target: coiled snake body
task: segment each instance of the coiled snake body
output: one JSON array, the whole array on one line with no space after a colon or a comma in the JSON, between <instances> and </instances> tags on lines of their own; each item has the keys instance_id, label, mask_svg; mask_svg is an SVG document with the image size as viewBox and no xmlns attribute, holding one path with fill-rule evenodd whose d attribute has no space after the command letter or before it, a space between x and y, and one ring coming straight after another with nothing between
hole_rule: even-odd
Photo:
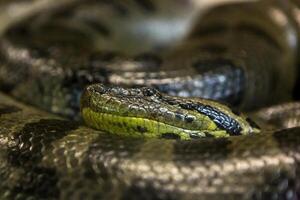
<instances>
[{"instance_id":1,"label":"coiled snake body","mask_svg":"<svg viewBox=\"0 0 300 200\"><path fill-rule=\"evenodd\" d=\"M248 199L297 199L299 191L299 147L300 141L299 114L300 106L298 102L285 103L292 100L292 94L297 97L297 75L298 33L296 15L298 7L296 2L269 1L237 3L219 6L204 14L200 10L197 1L108 1L90 2L66 0L58 2L49 0L45 1L1 2L3 24L0 28L2 34L0 46L1 50L0 85L3 91L22 101L61 116L79 120L79 103L83 88L92 83L102 82L102 85L89 86L82 99L82 113L88 124L106 131L97 131L83 126L78 122L70 121L25 105L1 94L0 100L0 199ZM260 133L255 133L258 129L253 122L240 116L235 109L247 111L276 104L281 104L250 114L261 127ZM221 101L233 106L234 110L213 101L196 99L200 96ZM159 24L166 20L164 26L169 25L168 32ZM163 138L145 139L152 134ZM205 131L195 131L200 125ZM153 87L168 95L161 94ZM186 141L173 139L193 139ZM139 135L143 137L127 137Z\"/></svg>"}]
</instances>

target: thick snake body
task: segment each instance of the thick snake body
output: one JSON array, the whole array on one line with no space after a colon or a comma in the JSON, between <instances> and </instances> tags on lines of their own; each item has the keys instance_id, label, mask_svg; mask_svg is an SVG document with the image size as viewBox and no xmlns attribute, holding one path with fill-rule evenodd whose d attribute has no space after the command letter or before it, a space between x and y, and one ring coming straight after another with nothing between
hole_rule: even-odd
<instances>
[{"instance_id":1,"label":"thick snake body","mask_svg":"<svg viewBox=\"0 0 300 200\"><path fill-rule=\"evenodd\" d=\"M298 194L299 170L299 128L267 132L246 136L235 136L219 139L210 138L190 141L166 140L158 139L146 140L112 135L87 128L78 126L78 124L46 114L33 108L22 105L5 96L1 95L1 102L9 103L0 107L1 116L0 190L2 199L130 199L292 199L297 199Z\"/></svg>"},{"instance_id":2,"label":"thick snake body","mask_svg":"<svg viewBox=\"0 0 300 200\"><path fill-rule=\"evenodd\" d=\"M266 5L241 5L216 8L217 16L208 13L197 27L181 42L177 42L176 48L167 47L158 55L149 49L150 53L135 53L128 50L129 54L117 53L125 47L116 46L116 50L107 51L93 45L96 41L95 37L90 38L80 37L81 33L73 32L75 38L68 38L70 30L59 30L55 32L55 27L51 29L40 25L32 26L17 28L8 33L2 40L1 44L3 57L6 67L2 69L1 77L4 89L15 96L49 111L71 117L78 115L80 94L87 84L100 82L106 84L114 84L126 86L151 86L171 95L201 97L223 101L247 110L260 107L290 99L295 84L297 72L296 64L297 48L290 44L289 37L297 38L296 29L292 27L292 22L282 26L272 19L272 13L266 13ZM258 16L251 20L242 14L246 11ZM269 91L277 98L269 98ZM48 31L53 31L53 35L47 36ZM229 21L220 21L225 18ZM27 31L28 35L24 35Z\"/></svg>"},{"instance_id":3,"label":"thick snake body","mask_svg":"<svg viewBox=\"0 0 300 200\"><path fill-rule=\"evenodd\" d=\"M109 93L106 86L89 86L81 108L85 118L91 116L86 123L107 132L97 131L22 104L2 94L0 96L0 199L242 199L297 199L299 194L299 151L300 138L299 103L294 102L260 110L252 115L261 127L261 133L243 135L256 127L237 113L218 103L208 100L195 100L200 96L225 102L245 111L291 100L293 90L297 91L297 52L298 31L296 19L289 12L290 7L296 9L296 5L267 1L220 6L198 18L199 11L191 9L191 15L174 13L194 25L190 32L175 35L176 45L164 40L145 38L145 45L149 41L150 47L140 47L139 43L131 45L130 38L122 38L128 27L139 27L130 18L130 13L138 12L155 13L157 5L170 5L167 1L161 4L155 1L93 2L89 5L80 1L62 1L61 5L53 2L48 9L57 12L42 12L37 1L32 1L13 17L7 17L7 25L0 26L7 32L2 32L0 44L1 53L0 84L2 90L20 100L50 112L78 120L80 95L87 85L98 82L107 85L114 85ZM182 138L200 136L191 131L198 127L197 121L193 120L200 116L207 130L200 133L208 136L215 131L216 135L230 134L225 138L202 138L190 141L173 140L176 130L188 126L187 135L176 134ZM128 135L142 134L148 131L172 140L128 137ZM142 125L146 119L173 126L160 130ZM105 109L128 118L128 124L117 124L125 120L103 117ZM126 88L145 86L154 87L167 95L162 95L152 89L122 89L115 84ZM167 110L143 110L146 106L154 104ZM113 16L106 24L102 15L110 16L113 9ZM176 1L175 6L185 9L188 3L181 4ZM12 5L6 1L1 8L8 10ZM91 101L94 97L96 103L108 103L100 108ZM111 29L124 27L113 35ZM138 124L133 118L142 116ZM100 12L90 9L96 5ZM109 98L102 100L101 92ZM254 14L251 19L246 13ZM111 131L119 135L107 134ZM66 9L70 12L60 13ZM169 111L175 111L168 116Z\"/></svg>"}]
</instances>

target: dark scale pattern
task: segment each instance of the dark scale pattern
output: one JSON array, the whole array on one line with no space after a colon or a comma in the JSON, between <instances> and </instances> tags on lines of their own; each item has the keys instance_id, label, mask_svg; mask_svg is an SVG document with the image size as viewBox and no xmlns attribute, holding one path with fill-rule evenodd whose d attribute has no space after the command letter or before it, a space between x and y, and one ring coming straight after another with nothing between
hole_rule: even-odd
<instances>
[{"instance_id":1,"label":"dark scale pattern","mask_svg":"<svg viewBox=\"0 0 300 200\"><path fill-rule=\"evenodd\" d=\"M282 51L271 44L277 38L267 37L267 33L262 30L247 26L228 27L229 30L220 29L220 35L201 36L202 41L196 41L195 44L176 48L170 52L171 56L167 57L148 53L127 57L109 50L96 53L89 49L89 42L81 38L82 42L76 40L77 45L51 42L31 38L27 35L26 40L22 40L23 34L12 31L9 38L1 42L2 56L7 66L2 66L0 76L1 87L21 100L65 116L78 118L79 106L79 97L83 88L87 85L95 82L121 84L129 87L147 85L155 87L162 91L172 95L202 97L219 100L236 106L240 106L246 109L266 104L272 101L265 95L276 91L280 97L285 98L284 91L279 88L291 87L285 79L286 74L279 69L281 61L269 61L264 58L276 57ZM114 1L109 5L124 5L120 2ZM219 36L228 34L231 36L227 38ZM235 40L240 40L239 46L235 44ZM215 32L208 28L207 32ZM129 69L133 67L132 71L127 69L129 63ZM207 26L203 25L205 31ZM28 56L18 56L23 54Z\"/></svg>"},{"instance_id":2,"label":"dark scale pattern","mask_svg":"<svg viewBox=\"0 0 300 200\"><path fill-rule=\"evenodd\" d=\"M21 111L21 109L15 106L8 105L4 104L0 104L0 116L6 114L8 114L16 112Z\"/></svg>"},{"instance_id":3,"label":"dark scale pattern","mask_svg":"<svg viewBox=\"0 0 300 200\"><path fill-rule=\"evenodd\" d=\"M134 61L137 62L141 63L141 67L142 65L144 69L142 70L150 70L148 71L155 70L159 70L160 67L162 63L163 62L161 57L155 54L147 53L143 53L138 55L133 58Z\"/></svg>"},{"instance_id":4,"label":"dark scale pattern","mask_svg":"<svg viewBox=\"0 0 300 200\"><path fill-rule=\"evenodd\" d=\"M285 171L281 171L275 176L270 171L268 175L270 177L267 179L270 186L261 193L254 194L254 199L295 199L299 198L299 182L300 180L298 176L300 173L299 168L300 164L299 160L295 159L295 164L294 162L295 168L287 172ZM300 150L299 145L300 139L299 128L295 128L291 129L287 129L274 133L274 138L277 142L281 150L287 154L297 157L299 156L297 152ZM296 150L296 152L291 151L290 147ZM297 179L294 179L293 176L298 177Z\"/></svg>"},{"instance_id":5,"label":"dark scale pattern","mask_svg":"<svg viewBox=\"0 0 300 200\"><path fill-rule=\"evenodd\" d=\"M43 157L43 152L54 147L50 146L52 142L61 138L69 131L77 128L77 125L63 120L54 120L40 120L39 122L26 124L22 130L13 134L11 141L14 145L8 146L7 155L8 165L18 170L22 171L23 175L22 179L12 188L11 194L12 198L17 198L23 196L31 196L35 199L44 198L59 198L59 189L57 184L59 178L55 169L50 167L43 167L39 165Z\"/></svg>"},{"instance_id":6,"label":"dark scale pattern","mask_svg":"<svg viewBox=\"0 0 300 200\"><path fill-rule=\"evenodd\" d=\"M217 106L213 107L210 103L203 100L203 103L196 100L194 101L183 98L164 95L155 89L146 87L140 88L133 88L111 87L101 84L95 84L87 87L83 94L81 102L82 108L90 108L99 113L107 111L101 109L106 106L109 109L111 109L111 113L114 113L118 115L125 116L124 112L130 113L127 115L129 116L145 118L166 123L170 125L177 126L176 122L184 122L187 126L195 121L196 116L184 113L190 110L199 112L203 115L208 117L222 130L227 131L231 136L242 135L242 128L236 116L228 114L226 112L230 113L230 108L222 110L222 108ZM196 133L189 135L194 138L198 138ZM120 108L121 112L117 111L115 107ZM147 131L136 129L142 133ZM107 102L104 107L102 102ZM208 132L206 136L212 136ZM121 101L122 106L119 105ZM174 106L172 108L168 105ZM182 108L181 111L178 107ZM164 135L168 137L168 134Z\"/></svg>"},{"instance_id":7,"label":"dark scale pattern","mask_svg":"<svg viewBox=\"0 0 300 200\"><path fill-rule=\"evenodd\" d=\"M217 124L217 126L224 130L229 131L227 132L231 134L229 135L240 135L241 129L240 125L239 124L236 120L216 109L208 105L204 105L200 103L184 102L177 101L176 99L173 99L169 97L167 98L163 98L165 102L175 105L173 104L178 104L181 108L189 110L195 110L202 114L206 115L207 116Z\"/></svg>"},{"instance_id":8,"label":"dark scale pattern","mask_svg":"<svg viewBox=\"0 0 300 200\"><path fill-rule=\"evenodd\" d=\"M196 109L198 112L208 116L209 117L215 122L218 126L227 131L232 135L239 135L241 130L241 128L238 122L232 118L225 114L210 106L204 105L198 105L197 104Z\"/></svg>"},{"instance_id":9,"label":"dark scale pattern","mask_svg":"<svg viewBox=\"0 0 300 200\"><path fill-rule=\"evenodd\" d=\"M293 200L298 198L298 194L297 193L298 189L296 185L296 181L292 178L290 174L286 172L279 172L275 177L273 173L270 173L266 175L267 179L267 184L270 186L259 193L253 194L252 198L255 199L282 199ZM297 183L299 182L297 179Z\"/></svg>"},{"instance_id":10,"label":"dark scale pattern","mask_svg":"<svg viewBox=\"0 0 300 200\"><path fill-rule=\"evenodd\" d=\"M77 128L77 125L71 122L63 120L41 120L36 123L26 124L21 131L14 134L12 140L15 145L10 147L10 151L8 153L8 158L12 165L18 166L22 166L31 165L32 163L39 162L42 158L42 150L46 150L47 148L51 148L51 144L52 142L61 138L65 136L65 134L69 131Z\"/></svg>"},{"instance_id":11,"label":"dark scale pattern","mask_svg":"<svg viewBox=\"0 0 300 200\"><path fill-rule=\"evenodd\" d=\"M110 31L104 24L99 21L99 19L95 20L91 19L84 19L83 22L97 30L101 35L102 33L102 36L107 38L112 35Z\"/></svg>"},{"instance_id":12,"label":"dark scale pattern","mask_svg":"<svg viewBox=\"0 0 300 200\"><path fill-rule=\"evenodd\" d=\"M163 199L167 200L200 198L207 199L270 199L294 199L298 185L299 176L298 172L299 152L298 144L299 128L291 129L274 133L265 133L249 136L241 136L219 139L206 139L190 141L182 141L158 139L151 140L135 139L106 134L83 127L79 127L74 123L68 121L55 119L47 115L18 104L21 115L12 112L1 116L0 127L6 127L0 134L0 179L0 198L5 199L129 199ZM18 120L19 128L10 125L10 120ZM5 99L11 106L15 106L14 102L0 95L0 100Z\"/></svg>"},{"instance_id":13,"label":"dark scale pattern","mask_svg":"<svg viewBox=\"0 0 300 200\"><path fill-rule=\"evenodd\" d=\"M47 168L38 168L40 167L26 168L25 166L24 171L25 171L21 181L12 189L11 194L11 198L14 199L22 198L27 197L25 196L30 197L34 199L54 199L59 197L59 189L57 184L59 176L56 173L55 169ZM48 189L51 188L51 190Z\"/></svg>"},{"instance_id":14,"label":"dark scale pattern","mask_svg":"<svg viewBox=\"0 0 300 200\"><path fill-rule=\"evenodd\" d=\"M177 194L166 194L161 191L157 191L157 189L153 187L151 183L146 184L146 186L142 187L141 187L134 185L128 188L124 193L122 200L128 200L126 199L137 200L141 200L139 199L148 200L172 200L181 199L182 197L181 195ZM140 182L140 180L136 180L133 182Z\"/></svg>"},{"instance_id":15,"label":"dark scale pattern","mask_svg":"<svg viewBox=\"0 0 300 200\"><path fill-rule=\"evenodd\" d=\"M246 73L244 69L240 66L234 63L234 59L222 58L215 57L217 58L200 59L193 64L193 66L199 74L203 74L203 84L211 87L211 95L206 97L207 98L214 99L229 103L231 105L239 105L243 100L243 94L245 89L246 79ZM226 81L222 83L222 81L225 77ZM205 51L210 51L210 49L206 49Z\"/></svg>"},{"instance_id":16,"label":"dark scale pattern","mask_svg":"<svg viewBox=\"0 0 300 200\"><path fill-rule=\"evenodd\" d=\"M114 1L108 0L102 0L104 1L100 1L107 5L113 8L117 14L118 13L121 17L125 17L129 15L130 13L128 9L127 7L126 9L126 6L120 2L113 0Z\"/></svg>"},{"instance_id":17,"label":"dark scale pattern","mask_svg":"<svg viewBox=\"0 0 300 200\"><path fill-rule=\"evenodd\" d=\"M161 136L161 138L166 139L179 139L181 138L177 135L173 133L163 133Z\"/></svg>"},{"instance_id":18,"label":"dark scale pattern","mask_svg":"<svg viewBox=\"0 0 300 200\"><path fill-rule=\"evenodd\" d=\"M91 49L100 38L88 34L90 28L106 39L114 40L115 32L106 26L118 18L134 20L143 18L142 12L156 17L161 15L158 2L167 2L165 11L184 10L186 3L182 1L127 0L129 1L107 0L98 1L100 8L105 7L113 10L115 14L98 18L91 9L91 18L80 17L83 31L76 31L78 22L72 14L89 4L97 1L78 1L81 6L63 7L68 0L48 1L41 7L35 5L35 16L27 21L28 12L22 12L36 4L40 0L6 0L0 2L0 7L5 20L4 25L12 26L16 21L23 26L29 26L38 31L39 27L47 27L48 23L56 24L56 17L67 20L66 26L73 26L74 20L76 27L63 29L53 38L49 29L41 35L32 38L29 29L23 28L15 35L15 29L11 29L7 38L1 38L0 88L20 99L49 111L68 116L78 115L79 97L84 86L94 82L109 83L115 75L124 85L133 86L150 85L175 95L188 96L200 96L222 100L248 108L258 107L288 99L289 92L293 86L295 66L284 61L294 60L292 47L282 48L283 38L293 36L291 32L281 29L283 26L273 23L274 19L264 20L270 17L269 9L289 23L280 9L267 8L259 9L254 4L228 4L207 12L186 42L169 57L156 59L148 56L121 57L121 65L113 66L116 57L109 55L91 59ZM294 200L299 198L299 163L300 157L299 142L300 128L266 132L255 135L231 137L224 139L207 139L188 142L161 139L153 140L132 139L114 136L79 126L72 122L62 120L20 104L0 94L0 199L169 199L285 199ZM233 121L212 108L188 103L182 106L204 112L219 124L224 121L225 127L234 134L238 133L239 128ZM145 95L153 99L162 98L152 90L134 90L133 95ZM247 19L257 19L263 23L258 26L243 22ZM197 16L197 7L190 1L192 9L185 11ZM126 34L123 27L117 23L117 32ZM132 73L119 71L126 67L135 69ZM21 11L15 15L9 15L12 8ZM49 13L48 7L60 8ZM127 91L120 88L119 92L124 95ZM143 69L150 67L153 73ZM139 103L138 97L131 100ZM70 37L76 39L69 44ZM178 1L181 6L173 7ZM130 50L125 43L125 51ZM135 74L137 68L143 70ZM276 97L270 99L270 93ZM108 23L101 22L108 18ZM44 41L46 36L50 41ZM280 118L286 118L286 113ZM179 19L186 19L178 15Z\"/></svg>"},{"instance_id":19,"label":"dark scale pattern","mask_svg":"<svg viewBox=\"0 0 300 200\"><path fill-rule=\"evenodd\" d=\"M271 45L275 48L279 50L281 50L281 46L275 38L274 38L269 34L260 28L254 25L250 24L241 24L237 26L237 30L243 32L251 33L264 39L267 43Z\"/></svg>"},{"instance_id":20,"label":"dark scale pattern","mask_svg":"<svg viewBox=\"0 0 300 200\"><path fill-rule=\"evenodd\" d=\"M298 102L289 102L283 104L271 106L271 107L260 109L259 111L255 112L255 115L253 115L254 119L258 121L263 121L267 122L268 126L270 126L279 129L283 129L296 127L300 126L300 113L298 110L300 107L300 103ZM286 116L283 119L282 116Z\"/></svg>"},{"instance_id":21,"label":"dark scale pattern","mask_svg":"<svg viewBox=\"0 0 300 200\"><path fill-rule=\"evenodd\" d=\"M221 162L230 156L231 151L230 149L231 141L226 139L219 139L217 140L208 138L203 140L194 142L195 141L189 142L179 142L175 143L174 148L174 155L177 155L173 157L173 158L175 162L179 163L183 162L187 162L192 159L201 160L201 161L212 160Z\"/></svg>"},{"instance_id":22,"label":"dark scale pattern","mask_svg":"<svg viewBox=\"0 0 300 200\"><path fill-rule=\"evenodd\" d=\"M61 53L64 52L65 56L72 54L74 52L73 47L66 45L64 48L63 45L43 48L45 44L41 45L34 44L29 42L28 49L24 49L22 44L13 47L10 53L11 58L7 58L7 65L4 73L0 73L0 83L10 88L9 92L18 97L18 99L52 112L77 119L79 118L79 104L82 91L86 85L98 82L106 83L109 72L102 67L110 55L99 55L102 53L92 54L92 55L84 53L84 48L79 48L80 50L76 53L82 52L75 58L70 60L61 58ZM29 66L30 64L36 62L43 62L43 67L37 65ZM23 53L29 56L29 57L19 59L18 55ZM13 43L8 42L3 45L7 47L12 47ZM19 75L15 78L15 73ZM60 60L59 64L55 61ZM9 80L13 78L17 80ZM73 68L69 67L66 66L73 66Z\"/></svg>"}]
</instances>

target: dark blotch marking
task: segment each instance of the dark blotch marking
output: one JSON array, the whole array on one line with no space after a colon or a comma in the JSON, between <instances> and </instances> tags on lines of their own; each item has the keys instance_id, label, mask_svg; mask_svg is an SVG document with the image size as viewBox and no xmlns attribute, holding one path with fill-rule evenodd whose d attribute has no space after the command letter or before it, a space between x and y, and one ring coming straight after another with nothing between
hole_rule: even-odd
<instances>
[{"instance_id":1,"label":"dark blotch marking","mask_svg":"<svg viewBox=\"0 0 300 200\"><path fill-rule=\"evenodd\" d=\"M178 200L183 199L184 195L176 190L172 190L172 191L161 188L155 186L152 181L144 180L140 178L135 178L130 186L124 188L124 191L121 200L172 200ZM144 183L142 187L141 184L136 184L138 183Z\"/></svg>"},{"instance_id":2,"label":"dark blotch marking","mask_svg":"<svg viewBox=\"0 0 300 200\"><path fill-rule=\"evenodd\" d=\"M130 12L129 11L126 7L126 6L121 3L122 2L111 0L104 0L100 1L97 1L105 4L108 6L111 6L118 15L123 17L128 16Z\"/></svg>"},{"instance_id":3,"label":"dark blotch marking","mask_svg":"<svg viewBox=\"0 0 300 200\"><path fill-rule=\"evenodd\" d=\"M159 56L152 53L143 53L138 55L133 59L136 61L145 61L149 62L147 61L153 62L159 64L163 61L162 60Z\"/></svg>"},{"instance_id":4,"label":"dark blotch marking","mask_svg":"<svg viewBox=\"0 0 300 200\"><path fill-rule=\"evenodd\" d=\"M102 52L96 52L92 53L89 57L90 64L94 67L98 67L98 63L103 64L103 62L109 62L113 61L116 57L120 56L120 54L116 52L110 51L104 51Z\"/></svg>"},{"instance_id":5,"label":"dark blotch marking","mask_svg":"<svg viewBox=\"0 0 300 200\"><path fill-rule=\"evenodd\" d=\"M25 196L32 196L36 197L33 199L49 199L58 198L60 192L57 184L59 179L56 170L51 168L38 167L35 167L31 168L27 168L24 172L24 174L21 179L13 189L12 187L12 191L11 196L17 195L16 196L21 194Z\"/></svg>"},{"instance_id":6,"label":"dark blotch marking","mask_svg":"<svg viewBox=\"0 0 300 200\"><path fill-rule=\"evenodd\" d=\"M155 11L155 7L153 3L151 2L153 1L147 0L134 0L140 7L147 11L151 12Z\"/></svg>"},{"instance_id":7,"label":"dark blotch marking","mask_svg":"<svg viewBox=\"0 0 300 200\"><path fill-rule=\"evenodd\" d=\"M280 148L285 149L294 149L292 148L298 149L298 147L300 143L300 128L298 127L294 128L292 128L279 131L275 132L273 135L279 145Z\"/></svg>"},{"instance_id":8,"label":"dark blotch marking","mask_svg":"<svg viewBox=\"0 0 300 200\"><path fill-rule=\"evenodd\" d=\"M251 33L262 38L266 41L271 45L275 47L275 48L280 50L281 49L281 45L277 42L275 38L274 38L268 33L263 30L259 27L253 24L240 24L235 28L239 31L244 31L250 33Z\"/></svg>"},{"instance_id":9,"label":"dark blotch marking","mask_svg":"<svg viewBox=\"0 0 300 200\"><path fill-rule=\"evenodd\" d=\"M7 158L9 165L23 175L19 177L17 183L12 189L12 199L14 199L14 195L19 195L33 197L36 199L55 199L59 197L59 191L58 184L59 176L55 169L40 166L40 162L43 158L43 152L52 147L51 146L52 142L64 137L69 131L76 129L78 125L70 121L54 119L42 119L40 121L26 124L23 129L13 134L12 145L8 147Z\"/></svg>"},{"instance_id":10,"label":"dark blotch marking","mask_svg":"<svg viewBox=\"0 0 300 200\"><path fill-rule=\"evenodd\" d=\"M204 105L198 105L196 109L198 112L206 115L216 123L218 127L223 129L230 133L230 135L240 135L240 133L242 129L237 121L225 114L214 108L210 106Z\"/></svg>"},{"instance_id":11,"label":"dark blotch marking","mask_svg":"<svg viewBox=\"0 0 300 200\"><path fill-rule=\"evenodd\" d=\"M180 136L174 133L162 133L161 136L161 138L166 139L180 139Z\"/></svg>"},{"instance_id":12,"label":"dark blotch marking","mask_svg":"<svg viewBox=\"0 0 300 200\"><path fill-rule=\"evenodd\" d=\"M194 37L205 36L213 34L219 34L224 32L228 30L228 26L227 26L223 24L219 24L215 23L202 27L204 26L201 26L194 30L189 37L192 38Z\"/></svg>"},{"instance_id":13,"label":"dark blotch marking","mask_svg":"<svg viewBox=\"0 0 300 200\"><path fill-rule=\"evenodd\" d=\"M31 57L36 59L43 58L48 58L50 55L49 51L48 51L45 49L36 47L32 47L30 53Z\"/></svg>"},{"instance_id":14,"label":"dark blotch marking","mask_svg":"<svg viewBox=\"0 0 300 200\"><path fill-rule=\"evenodd\" d=\"M200 73L201 73L214 70L215 69L227 66L230 67L236 67L236 66L231 60L223 58L214 58L210 59L204 59L196 61L192 66Z\"/></svg>"},{"instance_id":15,"label":"dark blotch marking","mask_svg":"<svg viewBox=\"0 0 300 200\"><path fill-rule=\"evenodd\" d=\"M144 54L140 54L134 57L134 61L142 63L144 68L148 71L151 70L158 70L162 63L162 59L157 55L150 53L142 53Z\"/></svg>"},{"instance_id":16,"label":"dark blotch marking","mask_svg":"<svg viewBox=\"0 0 300 200\"><path fill-rule=\"evenodd\" d=\"M128 16L129 16L130 12L125 5L123 5L120 3L116 1L107 0L108 2L108 4L113 5L113 6L115 10L119 15L123 17Z\"/></svg>"},{"instance_id":17,"label":"dark blotch marking","mask_svg":"<svg viewBox=\"0 0 300 200\"><path fill-rule=\"evenodd\" d=\"M240 133L242 129L238 122L224 113L208 105L204 105L199 103L179 103L179 106L184 109L191 110L195 110L202 114L206 115L207 116L216 123L217 126L223 130L225 130L231 135L240 135Z\"/></svg>"},{"instance_id":18,"label":"dark blotch marking","mask_svg":"<svg viewBox=\"0 0 300 200\"><path fill-rule=\"evenodd\" d=\"M300 70L298 70L296 81L295 85L293 89L293 99L298 100L300 100L300 91L299 93L300 89Z\"/></svg>"},{"instance_id":19,"label":"dark blotch marking","mask_svg":"<svg viewBox=\"0 0 300 200\"><path fill-rule=\"evenodd\" d=\"M207 45L202 45L198 48L200 49L198 50L205 51L218 54L219 53L224 53L227 49L227 47L223 45L219 44L205 44Z\"/></svg>"},{"instance_id":20,"label":"dark blotch marking","mask_svg":"<svg viewBox=\"0 0 300 200\"><path fill-rule=\"evenodd\" d=\"M35 165L42 159L43 155L43 151L49 147L50 147L52 142L64 137L68 132L77 128L78 126L77 124L70 121L65 120L51 119L43 119L38 122L30 123L26 124L22 130L14 134L12 139L15 145L10 147L8 153L8 159L13 166L17 166L22 167L29 165Z\"/></svg>"},{"instance_id":21,"label":"dark blotch marking","mask_svg":"<svg viewBox=\"0 0 300 200\"><path fill-rule=\"evenodd\" d=\"M276 170L271 170L265 171L264 169L263 173L259 176L265 177L263 185L261 185L257 186L251 196L252 197L251 199L287 199L291 200L298 199L297 197L299 196L298 191L298 182L296 177L293 177L292 173L284 170L280 170L278 169ZM298 174L298 172L295 173Z\"/></svg>"},{"instance_id":22,"label":"dark blotch marking","mask_svg":"<svg viewBox=\"0 0 300 200\"><path fill-rule=\"evenodd\" d=\"M138 126L136 128L138 132L143 133L147 132L148 131L146 127Z\"/></svg>"},{"instance_id":23,"label":"dark blotch marking","mask_svg":"<svg viewBox=\"0 0 300 200\"><path fill-rule=\"evenodd\" d=\"M4 104L0 104L0 116L4 114L9 114L21 111L23 110L15 106Z\"/></svg>"},{"instance_id":24,"label":"dark blotch marking","mask_svg":"<svg viewBox=\"0 0 300 200\"><path fill-rule=\"evenodd\" d=\"M210 160L217 161L222 160L226 160L228 155L232 153L231 141L226 138L195 138L195 140L185 141L179 141L174 143L174 153L173 155L174 161L185 162L189 162L192 160L200 160L198 161L205 160L205 161Z\"/></svg>"},{"instance_id":25,"label":"dark blotch marking","mask_svg":"<svg viewBox=\"0 0 300 200\"><path fill-rule=\"evenodd\" d=\"M267 191L263 191L264 199L270 199L270 196L274 190L277 191L277 199L286 199L288 193L294 195L289 199L297 199L299 181L298 176L300 172L299 160L294 163L296 171L296 173L289 171L284 171L281 169L281 174L270 174L270 179L266 179L269 183L267 186L269 190ZM290 152L297 152L299 148L300 140L300 127L296 127L275 132L273 136L277 143L281 151L290 154Z\"/></svg>"},{"instance_id":26,"label":"dark blotch marking","mask_svg":"<svg viewBox=\"0 0 300 200\"><path fill-rule=\"evenodd\" d=\"M98 31L102 36L107 37L111 36L111 33L109 29L102 23L98 21L96 21L92 19L85 19L84 22L92 27Z\"/></svg>"}]
</instances>

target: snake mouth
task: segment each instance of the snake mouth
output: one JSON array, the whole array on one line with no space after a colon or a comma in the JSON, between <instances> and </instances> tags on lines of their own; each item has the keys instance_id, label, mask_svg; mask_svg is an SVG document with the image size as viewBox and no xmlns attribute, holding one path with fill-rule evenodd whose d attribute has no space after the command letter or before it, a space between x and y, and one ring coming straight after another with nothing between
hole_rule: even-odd
<instances>
[{"instance_id":1,"label":"snake mouth","mask_svg":"<svg viewBox=\"0 0 300 200\"><path fill-rule=\"evenodd\" d=\"M216 102L210 100L195 98L172 97L161 93L154 89L145 87L139 88L128 89L120 87L108 87L101 84L94 84L86 88L81 99L81 111L83 118L88 125L94 128L111 133L148 137L190 139L206 137L223 137L252 134L255 130L246 119L233 113L229 108Z\"/></svg>"},{"instance_id":2,"label":"snake mouth","mask_svg":"<svg viewBox=\"0 0 300 200\"><path fill-rule=\"evenodd\" d=\"M185 129L167 124L153 120L145 118L133 117L128 117L117 115L104 113L100 113L96 112L89 108L82 108L82 114L85 120L86 124L96 129L105 131L110 133L124 136L137 137L153 138L174 139L187 140L191 139L195 139L207 137L212 137L212 133L208 132L192 130ZM227 136L226 132L222 131L215 132L215 137L225 137Z\"/></svg>"}]
</instances>

